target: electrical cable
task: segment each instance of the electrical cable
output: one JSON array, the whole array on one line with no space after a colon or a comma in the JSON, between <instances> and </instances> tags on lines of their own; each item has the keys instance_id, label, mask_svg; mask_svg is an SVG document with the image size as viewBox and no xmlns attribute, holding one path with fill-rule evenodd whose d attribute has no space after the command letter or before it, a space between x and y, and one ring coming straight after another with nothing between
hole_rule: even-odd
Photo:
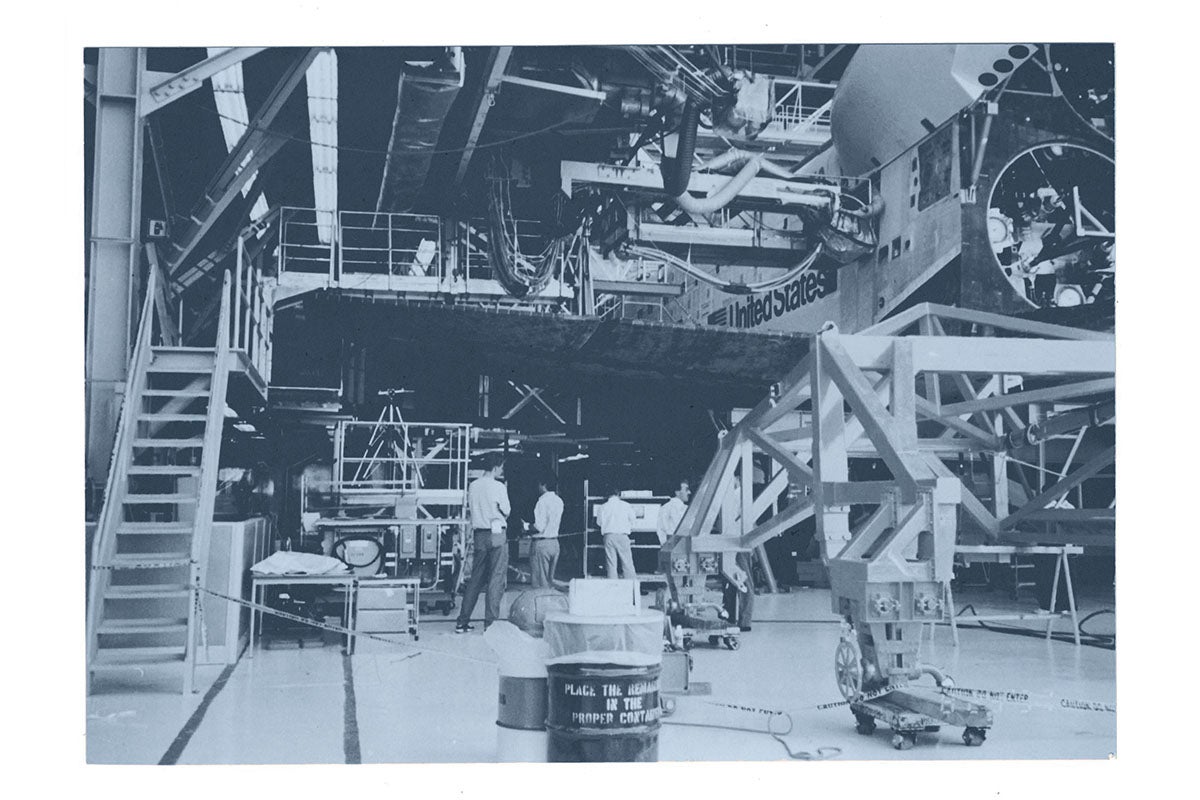
<instances>
[{"instance_id":1,"label":"electrical cable","mask_svg":"<svg viewBox=\"0 0 1200 800\"><path fill-rule=\"evenodd\" d=\"M781 734L771 729L769 721L766 733L783 746L789 758L797 760L826 760L842 754L842 748L833 746L824 746L816 748L815 752L803 751L794 751L782 737L792 732L793 723L790 716L782 712L769 718L772 719L776 716L785 716L789 722L789 730ZM712 723L686 722L675 721L668 718L662 720L662 724L683 727L695 727L751 733L764 733L755 729Z\"/></svg>"},{"instance_id":2,"label":"electrical cable","mask_svg":"<svg viewBox=\"0 0 1200 800\"><path fill-rule=\"evenodd\" d=\"M1047 638L1045 632L1017 626L989 623L979 620L969 627L976 627L996 633L1043 639ZM1084 629L1079 627L1080 644L1101 649L1116 651L1116 636L1112 635L1085 634ZM1054 632L1048 637L1056 641L1074 644L1074 635L1067 633ZM962 616L968 609L973 616L979 616L973 605L969 604L959 610L955 617ZM1110 610L1106 609L1089 615L1080 621L1080 626L1087 620L1104 613L1115 613Z\"/></svg>"},{"instance_id":3,"label":"electrical cable","mask_svg":"<svg viewBox=\"0 0 1200 800\"><path fill-rule=\"evenodd\" d=\"M755 283L737 283L722 280L667 252L642 246L628 246L625 251L630 255L663 261L685 273L724 292L731 294L753 294L771 291L785 285L793 280L800 274L811 267L823 250L823 245L818 244L803 261L783 275L769 280Z\"/></svg>"}]
</instances>

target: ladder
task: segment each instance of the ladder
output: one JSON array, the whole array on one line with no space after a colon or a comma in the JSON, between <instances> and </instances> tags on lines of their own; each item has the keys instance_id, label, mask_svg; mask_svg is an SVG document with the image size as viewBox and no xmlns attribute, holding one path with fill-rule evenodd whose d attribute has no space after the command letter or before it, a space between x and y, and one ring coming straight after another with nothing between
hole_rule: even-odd
<instances>
[{"instance_id":1,"label":"ladder","mask_svg":"<svg viewBox=\"0 0 1200 800\"><path fill-rule=\"evenodd\" d=\"M182 692L189 695L193 689L200 588L208 555L229 373L231 284L229 272L225 274L216 343L214 347L172 347L152 345L156 271L152 270L133 354L100 520L92 547L87 616L89 692L95 674L112 671L141 677L158 668L182 669Z\"/></svg>"}]
</instances>

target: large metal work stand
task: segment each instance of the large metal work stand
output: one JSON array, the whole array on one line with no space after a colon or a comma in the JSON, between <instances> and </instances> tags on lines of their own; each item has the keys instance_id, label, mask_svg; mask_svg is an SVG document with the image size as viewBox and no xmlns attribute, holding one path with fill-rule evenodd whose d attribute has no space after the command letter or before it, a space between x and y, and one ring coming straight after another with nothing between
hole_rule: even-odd
<instances>
[{"instance_id":1,"label":"large metal work stand","mask_svg":"<svg viewBox=\"0 0 1200 800\"><path fill-rule=\"evenodd\" d=\"M830 577L832 606L846 626L835 656L835 677L862 734L871 733L880 720L892 728L896 748L912 747L919 732L961 726L966 745L981 745L993 720L987 707L952 696L953 680L935 666L919 662L922 629L953 614L949 591L960 520L991 546L1054 544L1067 536L1102 545L1116 505L1087 509L1084 499L1112 497L1113 448L1099 441L1080 451L1084 431L1113 423L1115 347L1111 335L932 304L920 304L858 335L841 336L832 325L813 337L809 354L723 437L676 534L663 545L675 560L719 562L720 573L730 576L734 554L755 548L813 516ZM1028 483L1013 452L1073 431L1078 435L1057 482L1028 491L1029 500L1012 504L1007 491L1010 474ZM992 509L966 488L952 466L969 458L993 465ZM778 466L763 486L752 486L755 454ZM878 480L852 479L851 460L870 462ZM1073 507L1062 501L1089 479L1106 483L1097 491L1076 493ZM1088 459L1071 468L1078 450Z\"/></svg>"}]
</instances>

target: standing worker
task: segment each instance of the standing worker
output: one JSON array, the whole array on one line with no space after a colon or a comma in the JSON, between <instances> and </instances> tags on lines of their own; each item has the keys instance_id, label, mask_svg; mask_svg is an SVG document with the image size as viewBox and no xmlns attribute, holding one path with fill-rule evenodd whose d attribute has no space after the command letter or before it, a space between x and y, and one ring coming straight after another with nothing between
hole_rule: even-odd
<instances>
[{"instance_id":1,"label":"standing worker","mask_svg":"<svg viewBox=\"0 0 1200 800\"><path fill-rule=\"evenodd\" d=\"M463 602L454 633L465 633L474 629L469 620L486 580L487 586L485 609L485 630L499 616L502 597L506 587L508 563L508 546L506 534L507 521L511 508L508 492L503 482L505 465L502 455L493 452L485 458L486 473L468 486L468 499L474 539L474 550L471 575L464 596Z\"/></svg>"},{"instance_id":2,"label":"standing worker","mask_svg":"<svg viewBox=\"0 0 1200 800\"><path fill-rule=\"evenodd\" d=\"M633 507L619 497L619 491L615 487L609 492L608 500L597 509L597 518L604 541L607 576L610 580L618 578L618 559L625 579L636 580L637 573L633 561L630 535L636 518Z\"/></svg>"},{"instance_id":3,"label":"standing worker","mask_svg":"<svg viewBox=\"0 0 1200 800\"><path fill-rule=\"evenodd\" d=\"M669 537L675 533L687 509L687 504L690 498L690 483L686 480L680 480L676 487L673 496L659 509L658 514L656 531L660 546L665 545ZM667 551L660 550L659 559L659 570L665 574L670 575L671 554Z\"/></svg>"},{"instance_id":4,"label":"standing worker","mask_svg":"<svg viewBox=\"0 0 1200 800\"><path fill-rule=\"evenodd\" d=\"M556 481L552 475L547 474L540 479L538 485L539 497L535 505L531 554L532 584L534 588L553 588L553 579L560 552L558 537L563 511L563 500L555 493Z\"/></svg>"},{"instance_id":5,"label":"standing worker","mask_svg":"<svg viewBox=\"0 0 1200 800\"><path fill-rule=\"evenodd\" d=\"M753 570L754 553L750 551L738 551L734 557L733 575L739 579L740 583L730 582L725 595L725 607L731 618L735 620L741 632L751 632L755 593ZM727 524L735 531L740 531L742 519L741 514L741 480L735 476L730 490L723 505L722 514L728 518ZM729 558L727 553L722 558Z\"/></svg>"}]
</instances>

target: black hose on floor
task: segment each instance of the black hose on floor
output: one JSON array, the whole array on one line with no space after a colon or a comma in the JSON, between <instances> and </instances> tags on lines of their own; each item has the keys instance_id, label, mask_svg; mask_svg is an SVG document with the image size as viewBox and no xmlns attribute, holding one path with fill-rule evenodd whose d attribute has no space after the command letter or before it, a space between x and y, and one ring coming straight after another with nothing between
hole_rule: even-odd
<instances>
[{"instance_id":1,"label":"black hose on floor","mask_svg":"<svg viewBox=\"0 0 1200 800\"><path fill-rule=\"evenodd\" d=\"M1110 608L1091 613L1082 619L1079 624L1080 644L1106 650L1115 651L1115 635L1086 634L1082 626L1089 619L1105 613L1114 613ZM982 621L978 621L968 627L977 627L991 632L1045 639L1047 635L1043 632L1017 626L993 624L989 624ZM1074 638L1072 634L1055 632L1051 634L1050 639L1074 644ZM959 610L956 616L960 617L969 610L973 616L979 616L973 605L969 604Z\"/></svg>"}]
</instances>

